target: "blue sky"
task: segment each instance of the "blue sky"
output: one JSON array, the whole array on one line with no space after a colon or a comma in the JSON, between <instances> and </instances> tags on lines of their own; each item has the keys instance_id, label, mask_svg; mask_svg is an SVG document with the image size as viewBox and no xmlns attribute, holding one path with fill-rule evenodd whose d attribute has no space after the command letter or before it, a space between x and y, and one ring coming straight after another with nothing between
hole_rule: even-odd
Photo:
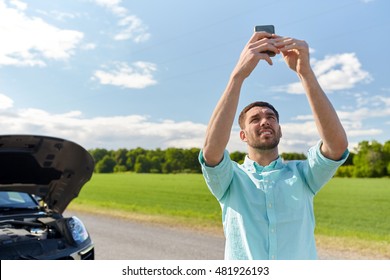
<instances>
[{"instance_id":1,"label":"blue sky","mask_svg":"<svg viewBox=\"0 0 390 280\"><path fill-rule=\"evenodd\" d=\"M62 137L79 143L89 149L98 147L110 149L142 147L149 149L173 147L201 147L208 121L242 49L251 35L255 25L273 24L278 35L295 37L307 41L311 50L312 65L323 88L330 98L346 129L351 149L361 140L376 140L382 143L390 139L390 81L389 74L390 52L386 50L390 43L390 2L385 0L273 1L248 0L214 1L143 0L139 1L101 0L42 1L0 0L0 127L2 134L29 133ZM239 110L252 101L263 100L272 103L280 112L283 135L279 152L304 152L319 139L308 104L295 74L288 69L280 57L276 56L272 67L262 61L243 86ZM228 149L245 151L245 144L240 142L238 135L238 125L234 124Z\"/></svg>"}]
</instances>

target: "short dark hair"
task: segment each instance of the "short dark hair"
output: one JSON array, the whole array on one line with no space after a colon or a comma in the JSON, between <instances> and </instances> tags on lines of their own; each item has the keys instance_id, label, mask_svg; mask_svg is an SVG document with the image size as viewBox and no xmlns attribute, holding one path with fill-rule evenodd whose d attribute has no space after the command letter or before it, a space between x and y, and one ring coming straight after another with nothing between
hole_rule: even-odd
<instances>
[{"instance_id":1,"label":"short dark hair","mask_svg":"<svg viewBox=\"0 0 390 280\"><path fill-rule=\"evenodd\" d=\"M244 128L245 116L248 111L254 107L266 107L272 110L275 114L278 122L279 122L279 115L278 111L274 108L274 106L267 102L261 101L256 101L246 106L241 112L238 120L240 128L242 129Z\"/></svg>"}]
</instances>

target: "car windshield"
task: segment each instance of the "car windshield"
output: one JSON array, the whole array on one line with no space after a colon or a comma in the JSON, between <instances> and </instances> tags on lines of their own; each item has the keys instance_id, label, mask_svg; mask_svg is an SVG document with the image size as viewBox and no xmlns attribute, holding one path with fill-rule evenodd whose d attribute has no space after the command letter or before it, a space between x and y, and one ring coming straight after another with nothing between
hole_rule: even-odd
<instances>
[{"instance_id":1,"label":"car windshield","mask_svg":"<svg viewBox=\"0 0 390 280\"><path fill-rule=\"evenodd\" d=\"M3 209L35 209L39 206L37 203L29 194L20 192L6 191L0 191L0 208Z\"/></svg>"}]
</instances>

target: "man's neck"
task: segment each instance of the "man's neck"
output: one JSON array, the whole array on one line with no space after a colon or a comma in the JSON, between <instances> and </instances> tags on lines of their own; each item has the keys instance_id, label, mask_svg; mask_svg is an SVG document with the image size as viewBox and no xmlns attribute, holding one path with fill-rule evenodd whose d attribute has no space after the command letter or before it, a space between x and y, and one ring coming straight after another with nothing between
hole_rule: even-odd
<instances>
[{"instance_id":1,"label":"man's neck","mask_svg":"<svg viewBox=\"0 0 390 280\"><path fill-rule=\"evenodd\" d=\"M251 148L249 148L248 155L249 158L257 163L262 166L266 166L268 165L279 157L278 149L277 148L270 150L262 150Z\"/></svg>"}]
</instances>

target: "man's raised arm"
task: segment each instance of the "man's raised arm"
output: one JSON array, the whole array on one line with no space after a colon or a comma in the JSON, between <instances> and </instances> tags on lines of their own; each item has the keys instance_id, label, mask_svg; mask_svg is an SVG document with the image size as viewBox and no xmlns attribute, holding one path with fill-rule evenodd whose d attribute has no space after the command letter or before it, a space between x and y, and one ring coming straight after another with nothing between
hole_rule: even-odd
<instances>
[{"instance_id":1,"label":"man's raised arm","mask_svg":"<svg viewBox=\"0 0 390 280\"><path fill-rule=\"evenodd\" d=\"M307 96L313 114L317 129L323 142L321 149L322 154L326 157L333 160L340 160L343 154L346 150L348 146L347 136L334 108L319 84L317 79L310 65L309 56L309 48L307 42L291 38L286 38L278 37L276 45L280 50L288 66L297 73L300 79Z\"/></svg>"},{"instance_id":2,"label":"man's raised arm","mask_svg":"<svg viewBox=\"0 0 390 280\"><path fill-rule=\"evenodd\" d=\"M211 166L215 166L222 160L224 151L228 143L239 100L242 85L244 81L251 73L261 59L265 60L272 66L272 60L268 55L260 52L269 50L279 54L279 50L273 45L273 39L269 39L271 34L264 32L258 32L253 34L253 35L241 53L240 58L230 77L228 84L215 109L209 122L206 134L203 150L203 157L207 165Z\"/></svg>"}]
</instances>

